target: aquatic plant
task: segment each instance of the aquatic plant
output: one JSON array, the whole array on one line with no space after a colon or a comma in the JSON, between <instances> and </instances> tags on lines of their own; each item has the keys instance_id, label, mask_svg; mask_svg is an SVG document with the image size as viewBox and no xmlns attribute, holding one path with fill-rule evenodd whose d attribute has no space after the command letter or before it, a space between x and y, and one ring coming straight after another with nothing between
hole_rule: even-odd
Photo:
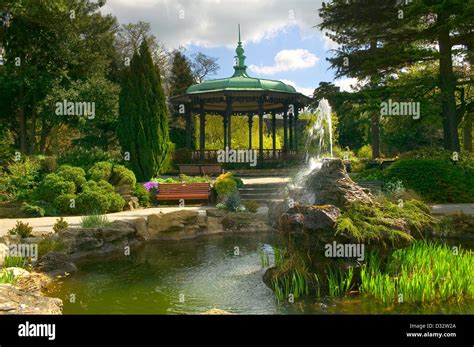
<instances>
[{"instance_id":1,"label":"aquatic plant","mask_svg":"<svg viewBox=\"0 0 474 347\"><path fill-rule=\"evenodd\" d=\"M1 272L0 275L0 283L5 284L10 284L15 282L15 277L13 271L4 269L2 274Z\"/></svg>"},{"instance_id":2,"label":"aquatic plant","mask_svg":"<svg viewBox=\"0 0 474 347\"><path fill-rule=\"evenodd\" d=\"M4 265L3 263L4 268L15 267L23 268L27 268L28 266L28 260L25 258L21 256L11 256L7 255L4 259Z\"/></svg>"},{"instance_id":3,"label":"aquatic plant","mask_svg":"<svg viewBox=\"0 0 474 347\"><path fill-rule=\"evenodd\" d=\"M361 267L361 284L359 288L360 292L374 297L384 303L403 302L432 302L454 300L458 302L465 298L472 299L474 295L474 282L472 278L472 270L474 266L474 258L471 252L461 249L461 247L451 248L447 245L443 245L422 241L416 241L408 247L395 251L388 260L385 270L381 270L379 257L374 255L369 256L366 263Z\"/></svg>"},{"instance_id":4,"label":"aquatic plant","mask_svg":"<svg viewBox=\"0 0 474 347\"><path fill-rule=\"evenodd\" d=\"M332 269L329 266L327 272L327 276L329 291L329 295L334 297L338 296L342 296L346 294L350 291L352 287L353 271L353 267L350 267L346 272L341 269Z\"/></svg>"}]
</instances>

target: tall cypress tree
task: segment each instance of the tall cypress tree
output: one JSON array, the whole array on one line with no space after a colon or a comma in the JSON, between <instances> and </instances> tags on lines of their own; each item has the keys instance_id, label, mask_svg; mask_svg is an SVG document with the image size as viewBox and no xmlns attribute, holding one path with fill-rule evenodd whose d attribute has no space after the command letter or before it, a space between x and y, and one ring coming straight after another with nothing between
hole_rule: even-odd
<instances>
[{"instance_id":1,"label":"tall cypress tree","mask_svg":"<svg viewBox=\"0 0 474 347\"><path fill-rule=\"evenodd\" d=\"M122 151L130 153L130 163L138 181L145 181L159 173L168 154L170 146L168 130L168 120L164 94L161 82L159 67L154 66L146 38L140 46L139 52L135 52L130 64L130 69L125 74L122 83L119 105L119 120L118 133Z\"/></svg>"}]
</instances>

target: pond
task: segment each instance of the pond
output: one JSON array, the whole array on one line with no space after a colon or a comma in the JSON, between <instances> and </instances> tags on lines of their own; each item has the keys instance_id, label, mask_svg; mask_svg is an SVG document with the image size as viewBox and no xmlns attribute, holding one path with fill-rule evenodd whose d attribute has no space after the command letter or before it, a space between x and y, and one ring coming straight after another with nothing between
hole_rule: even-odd
<instances>
[{"instance_id":1,"label":"pond","mask_svg":"<svg viewBox=\"0 0 474 347\"><path fill-rule=\"evenodd\" d=\"M277 244L276 235L270 233L254 234L240 234L207 236L191 240L173 241L148 243L140 248L132 251L130 257L120 254L105 258L95 258L78 264L79 271L75 274L59 281L48 288L47 295L64 299L64 314L200 314L212 308L217 308L238 314L318 314L393 313L397 314L474 313L474 302L460 304L412 305L405 304L386 306L379 304L372 299L357 297L338 299L325 298L321 299L309 298L291 303L277 303L272 291L261 281L264 271L261 266L260 254L262 249L271 249L271 245Z\"/></svg>"}]
</instances>

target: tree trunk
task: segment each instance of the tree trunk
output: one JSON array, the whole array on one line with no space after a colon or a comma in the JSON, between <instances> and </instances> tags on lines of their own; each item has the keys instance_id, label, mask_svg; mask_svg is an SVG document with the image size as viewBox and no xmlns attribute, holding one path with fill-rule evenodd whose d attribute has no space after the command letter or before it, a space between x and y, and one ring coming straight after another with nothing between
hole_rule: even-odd
<instances>
[{"instance_id":1,"label":"tree trunk","mask_svg":"<svg viewBox=\"0 0 474 347\"><path fill-rule=\"evenodd\" d=\"M378 113L374 113L371 118L371 137L372 155L372 159L376 159L380 158L380 117Z\"/></svg>"},{"instance_id":2,"label":"tree trunk","mask_svg":"<svg viewBox=\"0 0 474 347\"><path fill-rule=\"evenodd\" d=\"M49 136L51 129L51 127L48 127L45 120L42 120L41 130L39 146L39 150L41 154L45 154L47 137Z\"/></svg>"},{"instance_id":3,"label":"tree trunk","mask_svg":"<svg viewBox=\"0 0 474 347\"><path fill-rule=\"evenodd\" d=\"M465 116L464 123L464 134L463 139L464 141L463 146L465 150L471 152L473 151L472 136L473 125L472 118L472 113L467 112Z\"/></svg>"},{"instance_id":4,"label":"tree trunk","mask_svg":"<svg viewBox=\"0 0 474 347\"><path fill-rule=\"evenodd\" d=\"M36 106L37 105L33 104L32 109L32 114L30 128L30 138L29 149L28 153L31 154L29 155L34 154L36 145Z\"/></svg>"},{"instance_id":5,"label":"tree trunk","mask_svg":"<svg viewBox=\"0 0 474 347\"><path fill-rule=\"evenodd\" d=\"M26 122L25 111L23 95L23 87L21 87L20 92L18 114L20 130L20 151L25 154L26 154L27 150L27 144L26 139L27 135L26 130Z\"/></svg>"},{"instance_id":6,"label":"tree trunk","mask_svg":"<svg viewBox=\"0 0 474 347\"><path fill-rule=\"evenodd\" d=\"M447 150L459 152L460 150L460 144L458 134L458 123L456 110L455 89L456 80L453 72L452 53L452 47L449 35L449 30L442 28L439 34L440 66L440 84L443 122L444 138L444 146ZM441 15L437 18L442 25L448 19Z\"/></svg>"}]
</instances>

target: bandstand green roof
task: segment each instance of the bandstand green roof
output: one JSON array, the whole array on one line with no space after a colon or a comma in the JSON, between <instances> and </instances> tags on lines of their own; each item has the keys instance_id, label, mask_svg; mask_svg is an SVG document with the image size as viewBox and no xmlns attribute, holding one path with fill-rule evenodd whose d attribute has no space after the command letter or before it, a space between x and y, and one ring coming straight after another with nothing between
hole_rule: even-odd
<instances>
[{"instance_id":1,"label":"bandstand green roof","mask_svg":"<svg viewBox=\"0 0 474 347\"><path fill-rule=\"evenodd\" d=\"M294 87L277 80L262 79L249 76L246 71L244 50L240 36L240 25L239 28L239 39L236 51L234 73L231 77L204 81L204 82L190 86L184 95L171 97L172 102L178 103L180 102L191 103L194 110L199 103L204 103L204 109L211 111L221 111L225 110L225 98L229 96L234 98L233 106L233 110L239 112L248 111L257 109L257 99L263 97L264 101L263 109L279 111L285 109L288 104L294 103L303 106L307 105L312 99L296 91ZM252 96L254 100L250 99Z\"/></svg>"}]
</instances>

